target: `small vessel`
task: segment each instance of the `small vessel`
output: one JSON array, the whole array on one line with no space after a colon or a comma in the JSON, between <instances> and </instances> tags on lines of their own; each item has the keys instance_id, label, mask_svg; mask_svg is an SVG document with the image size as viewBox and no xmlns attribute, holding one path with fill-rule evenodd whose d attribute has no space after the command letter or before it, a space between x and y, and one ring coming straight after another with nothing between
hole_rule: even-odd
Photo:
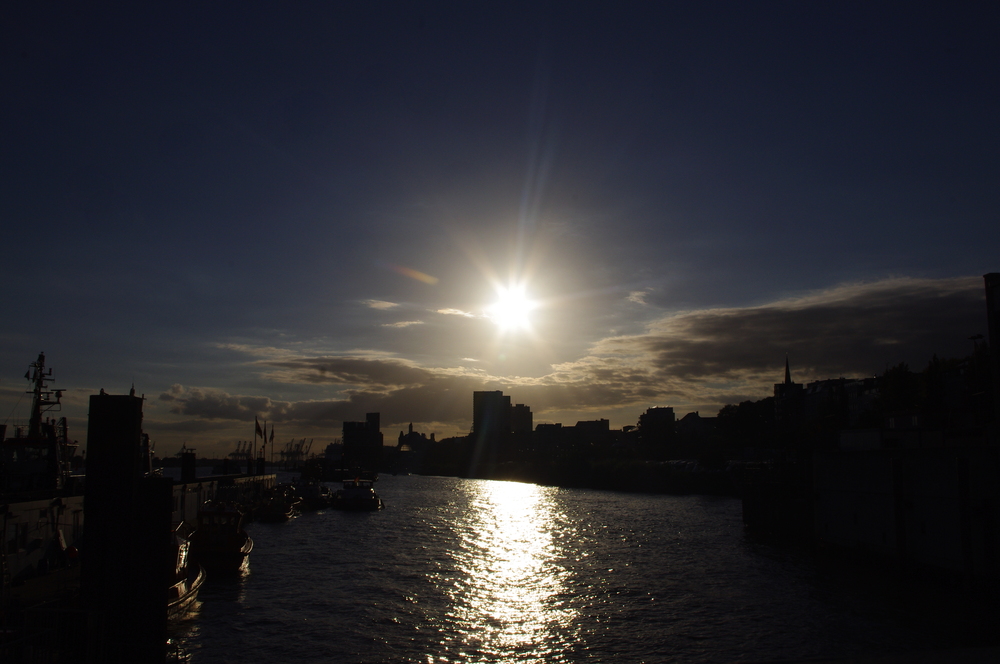
<instances>
[{"instance_id":1,"label":"small vessel","mask_svg":"<svg viewBox=\"0 0 1000 664\"><path fill-rule=\"evenodd\" d=\"M253 546L253 541L243 526L245 516L244 512L231 503L217 502L207 502L198 512L196 529L190 536L191 556L195 562L211 572L228 573L236 572L242 569Z\"/></svg>"},{"instance_id":2,"label":"small vessel","mask_svg":"<svg viewBox=\"0 0 1000 664\"><path fill-rule=\"evenodd\" d=\"M314 481L308 481L304 482L299 482L294 485L296 493L300 498L300 509L307 511L321 510L330 507L333 499L333 492L328 486L320 482Z\"/></svg>"},{"instance_id":3,"label":"small vessel","mask_svg":"<svg viewBox=\"0 0 1000 664\"><path fill-rule=\"evenodd\" d=\"M374 488L374 480L357 477L351 480L345 480L342 487L334 494L331 507L342 510L359 511L373 511L383 509L384 505Z\"/></svg>"},{"instance_id":4,"label":"small vessel","mask_svg":"<svg viewBox=\"0 0 1000 664\"><path fill-rule=\"evenodd\" d=\"M281 523L286 522L293 518L297 515L297 511L291 502L282 497L271 497L264 503L255 509L254 514L255 520L263 523Z\"/></svg>"},{"instance_id":5,"label":"small vessel","mask_svg":"<svg viewBox=\"0 0 1000 664\"><path fill-rule=\"evenodd\" d=\"M270 523L280 523L285 522L297 516L302 502L291 485L282 484L274 486L264 500L253 509L253 517L255 521Z\"/></svg>"},{"instance_id":6,"label":"small vessel","mask_svg":"<svg viewBox=\"0 0 1000 664\"><path fill-rule=\"evenodd\" d=\"M190 554L190 542L188 538L190 526L182 521L174 529L171 535L175 552L174 565L170 578L172 582L167 591L167 616L168 620L184 615L192 606L205 579L205 571L203 567L192 560Z\"/></svg>"}]
</instances>

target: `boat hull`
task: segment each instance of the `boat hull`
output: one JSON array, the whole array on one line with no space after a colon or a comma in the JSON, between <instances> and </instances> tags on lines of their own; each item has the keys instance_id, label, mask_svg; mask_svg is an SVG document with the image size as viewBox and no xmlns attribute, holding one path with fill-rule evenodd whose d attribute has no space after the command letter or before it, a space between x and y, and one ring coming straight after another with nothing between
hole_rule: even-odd
<instances>
[{"instance_id":1,"label":"boat hull","mask_svg":"<svg viewBox=\"0 0 1000 664\"><path fill-rule=\"evenodd\" d=\"M168 588L167 616L168 620L177 618L187 613L195 602L206 577L205 569L199 565L193 565L189 570L189 577Z\"/></svg>"},{"instance_id":2,"label":"boat hull","mask_svg":"<svg viewBox=\"0 0 1000 664\"><path fill-rule=\"evenodd\" d=\"M202 566L211 573L232 573L240 571L246 563L248 554L253 550L253 540L247 535L241 546L213 546L211 542L197 543L192 547L192 556L198 564Z\"/></svg>"}]
</instances>

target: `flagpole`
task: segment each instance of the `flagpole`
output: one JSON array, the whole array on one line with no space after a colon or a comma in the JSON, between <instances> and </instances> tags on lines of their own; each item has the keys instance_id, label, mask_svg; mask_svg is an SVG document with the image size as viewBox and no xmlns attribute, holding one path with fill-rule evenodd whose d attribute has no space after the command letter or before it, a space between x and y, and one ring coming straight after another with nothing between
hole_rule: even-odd
<instances>
[{"instance_id":1,"label":"flagpole","mask_svg":"<svg viewBox=\"0 0 1000 664\"><path fill-rule=\"evenodd\" d=\"M257 417L255 413L255 421L254 440L252 448L252 452L250 462L251 468L253 469L251 473L252 475L256 475L256 444L257 436L261 431L259 422Z\"/></svg>"}]
</instances>

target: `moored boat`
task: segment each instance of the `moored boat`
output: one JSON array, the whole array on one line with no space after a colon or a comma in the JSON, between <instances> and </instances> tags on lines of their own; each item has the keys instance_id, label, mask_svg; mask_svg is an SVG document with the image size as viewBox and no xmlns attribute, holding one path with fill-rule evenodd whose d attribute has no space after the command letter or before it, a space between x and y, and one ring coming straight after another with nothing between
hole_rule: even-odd
<instances>
[{"instance_id":1,"label":"moored boat","mask_svg":"<svg viewBox=\"0 0 1000 664\"><path fill-rule=\"evenodd\" d=\"M241 570L253 546L253 541L243 526L245 514L232 503L218 503L208 502L198 512L196 529L190 537L191 547L191 556L195 562L210 572L235 572Z\"/></svg>"},{"instance_id":2,"label":"moored boat","mask_svg":"<svg viewBox=\"0 0 1000 664\"><path fill-rule=\"evenodd\" d=\"M282 484L274 486L264 500L253 509L253 517L255 521L270 523L278 523L285 522L297 516L302 502L292 485Z\"/></svg>"},{"instance_id":3,"label":"moored boat","mask_svg":"<svg viewBox=\"0 0 1000 664\"><path fill-rule=\"evenodd\" d=\"M357 511L373 511L383 509L384 505L374 488L374 480L357 477L351 480L345 480L342 488L336 492L331 503L331 507L342 510Z\"/></svg>"},{"instance_id":4,"label":"moored boat","mask_svg":"<svg viewBox=\"0 0 1000 664\"><path fill-rule=\"evenodd\" d=\"M321 482L315 481L308 481L304 482L299 482L294 484L295 490L300 499L300 509L309 511L325 509L330 507L333 497L333 493L330 488Z\"/></svg>"},{"instance_id":5,"label":"moored boat","mask_svg":"<svg viewBox=\"0 0 1000 664\"><path fill-rule=\"evenodd\" d=\"M171 584L167 590L167 615L168 619L179 617L189 611L196 600L199 591L205 579L205 571L203 567L192 560L190 554L190 542L187 537L191 528L187 524L182 522L175 527L171 536L176 555L173 562L174 566L171 572Z\"/></svg>"}]
</instances>

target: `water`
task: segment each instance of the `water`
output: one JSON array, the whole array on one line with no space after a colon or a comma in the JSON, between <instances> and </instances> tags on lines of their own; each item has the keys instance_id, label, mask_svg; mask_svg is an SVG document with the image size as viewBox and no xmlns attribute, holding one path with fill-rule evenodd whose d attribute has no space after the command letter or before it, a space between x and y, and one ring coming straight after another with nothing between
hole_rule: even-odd
<instances>
[{"instance_id":1,"label":"water","mask_svg":"<svg viewBox=\"0 0 1000 664\"><path fill-rule=\"evenodd\" d=\"M210 579L202 589L199 609L173 630L176 640L194 663L266 661L325 662L709 662L801 660L982 644L998 616L970 608L964 599L901 587L880 575L818 565L805 553L755 542L743 535L739 500L713 497L644 495L554 488L515 483L414 476L382 477L377 487L387 507L378 513L310 512L284 524L250 524L255 546L247 572L240 579Z\"/></svg>"}]
</instances>

